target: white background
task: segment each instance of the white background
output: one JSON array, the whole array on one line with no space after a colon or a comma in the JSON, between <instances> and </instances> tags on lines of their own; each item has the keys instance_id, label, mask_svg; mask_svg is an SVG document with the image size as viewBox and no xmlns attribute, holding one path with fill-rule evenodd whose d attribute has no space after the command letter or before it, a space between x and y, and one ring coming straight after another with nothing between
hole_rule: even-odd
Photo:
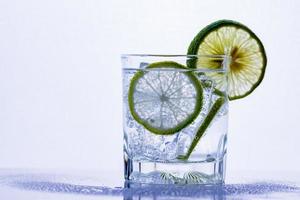
<instances>
[{"instance_id":1,"label":"white background","mask_svg":"<svg viewBox=\"0 0 300 200\"><path fill-rule=\"evenodd\" d=\"M249 26L260 38L265 46L268 58L268 64L264 80L260 86L247 98L230 103L230 114L228 154L228 173L238 170L281 171L295 171L300 169L300 134L299 130L300 108L300 68L299 64L300 52L300 1L295 0L283 1L253 1L181 1L175 0L165 1L67 0L25 0L0 0L0 168L78 169L95 169L100 171L112 170L121 175L123 167L122 157L121 78L120 53L142 53L185 54L190 41L201 28L214 21L223 18L237 20Z\"/></svg>"}]
</instances>

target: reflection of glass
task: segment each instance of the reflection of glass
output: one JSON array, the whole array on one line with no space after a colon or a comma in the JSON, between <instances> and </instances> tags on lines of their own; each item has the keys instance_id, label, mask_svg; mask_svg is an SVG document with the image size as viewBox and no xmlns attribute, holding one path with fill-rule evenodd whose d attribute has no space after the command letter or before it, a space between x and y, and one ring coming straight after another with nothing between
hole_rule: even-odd
<instances>
[{"instance_id":1,"label":"reflection of glass","mask_svg":"<svg viewBox=\"0 0 300 200\"><path fill-rule=\"evenodd\" d=\"M175 184L215 184L224 182L228 111L227 86L227 64L228 58L224 56L211 56L205 55L201 56L185 55L172 56L166 55L122 55L123 73L123 95L124 115L123 119L124 129L124 149L125 179L138 183ZM206 67L195 69L183 67L194 60L200 63L215 63L216 68L210 70Z\"/></svg>"},{"instance_id":2,"label":"reflection of glass","mask_svg":"<svg viewBox=\"0 0 300 200\"><path fill-rule=\"evenodd\" d=\"M219 184L211 185L184 185L166 184L162 185L144 184L140 184L125 182L123 194L123 200L141 200L145 199L149 200L154 199L152 200L161 199L172 199L176 200L176 199L180 200L185 199L193 199L218 200L222 200L226 199L226 193L224 189L223 185Z\"/></svg>"}]
</instances>

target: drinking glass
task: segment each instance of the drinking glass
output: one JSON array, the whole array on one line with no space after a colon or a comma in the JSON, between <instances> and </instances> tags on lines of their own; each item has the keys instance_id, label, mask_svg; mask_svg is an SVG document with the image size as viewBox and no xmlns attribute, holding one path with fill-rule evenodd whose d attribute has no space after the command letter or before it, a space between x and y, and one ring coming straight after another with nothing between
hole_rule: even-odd
<instances>
[{"instance_id":1,"label":"drinking glass","mask_svg":"<svg viewBox=\"0 0 300 200\"><path fill-rule=\"evenodd\" d=\"M126 181L133 183L160 184L224 184L225 175L228 113L227 81L228 65L230 57L223 55L159 55L125 54L121 56L123 85L123 123L124 145L124 176Z\"/></svg>"}]
</instances>

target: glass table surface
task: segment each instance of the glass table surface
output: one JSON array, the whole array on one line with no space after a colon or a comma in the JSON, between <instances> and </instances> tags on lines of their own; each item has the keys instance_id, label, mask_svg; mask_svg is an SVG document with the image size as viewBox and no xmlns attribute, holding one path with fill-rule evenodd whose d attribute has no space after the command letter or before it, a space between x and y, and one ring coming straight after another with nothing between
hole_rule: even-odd
<instances>
[{"instance_id":1,"label":"glass table surface","mask_svg":"<svg viewBox=\"0 0 300 200\"><path fill-rule=\"evenodd\" d=\"M213 186L211 185L192 185L188 186L184 185L129 185L124 183L120 172L73 171L35 170L9 169L0 169L0 199L21 200L37 199L46 200L58 200L62 199L66 200L70 199L74 200L119 199L130 200L139 199L151 199L155 200L160 199L211 199L215 200L236 199L300 199L300 172L233 172L227 173L226 184Z\"/></svg>"}]
</instances>

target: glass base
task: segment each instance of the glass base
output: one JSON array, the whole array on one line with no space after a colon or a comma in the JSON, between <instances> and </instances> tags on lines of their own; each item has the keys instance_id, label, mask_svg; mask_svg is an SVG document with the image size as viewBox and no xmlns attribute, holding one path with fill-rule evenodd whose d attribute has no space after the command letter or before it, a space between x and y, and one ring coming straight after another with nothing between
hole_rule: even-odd
<instances>
[{"instance_id":1,"label":"glass base","mask_svg":"<svg viewBox=\"0 0 300 200\"><path fill-rule=\"evenodd\" d=\"M124 158L125 166L125 170L124 175L126 180L133 183L152 184L223 184L225 177L226 156L224 156L222 160L216 160L208 162L178 162L170 163L154 162L144 161L142 162Z\"/></svg>"}]
</instances>

